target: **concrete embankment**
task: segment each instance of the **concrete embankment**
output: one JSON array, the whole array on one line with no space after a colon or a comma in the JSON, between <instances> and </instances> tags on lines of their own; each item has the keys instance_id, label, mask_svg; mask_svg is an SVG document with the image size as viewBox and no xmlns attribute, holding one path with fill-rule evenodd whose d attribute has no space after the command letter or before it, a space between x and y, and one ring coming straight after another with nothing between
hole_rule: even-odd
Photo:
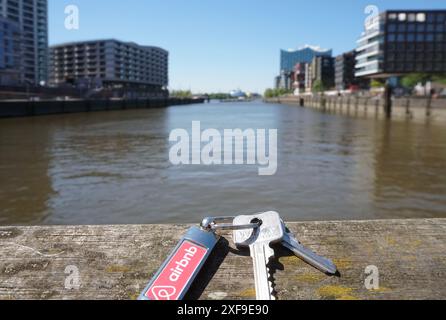
<instances>
[{"instance_id":1,"label":"concrete embankment","mask_svg":"<svg viewBox=\"0 0 446 320\"><path fill-rule=\"evenodd\" d=\"M317 109L326 112L332 112L350 116L369 117L381 118L386 116L384 105L384 99L347 96L346 97L328 96L323 97L319 96L288 96L284 97L267 99L265 101L269 103L278 103L302 106ZM431 121L446 123L446 99L410 98L400 98L392 100L392 110L391 119L413 120L418 122Z\"/></svg>"},{"instance_id":2,"label":"concrete embankment","mask_svg":"<svg viewBox=\"0 0 446 320\"><path fill-rule=\"evenodd\" d=\"M334 260L340 271L340 277L329 277L320 273L282 248L277 249L277 259L272 264L278 298L282 300L291 299L446 299L446 219L420 219L416 220L394 220L288 223L289 227L305 245L317 252ZM0 227L0 299L135 299L187 229L187 225L123 225L125 226ZM191 290L189 299L255 299L255 293L251 258L246 251L240 252L235 249L228 233L224 235ZM379 287L374 290L369 289L373 283L368 272L374 271L372 275Z\"/></svg>"},{"instance_id":3,"label":"concrete embankment","mask_svg":"<svg viewBox=\"0 0 446 320\"><path fill-rule=\"evenodd\" d=\"M30 101L0 101L0 118L11 117L17 117L34 116L58 114L73 113L90 112L116 110L153 108L161 108L176 105L183 105L188 104L203 103L204 99L180 99L171 98L167 99L152 99L118 100L74 100L58 101L54 100Z\"/></svg>"}]
</instances>

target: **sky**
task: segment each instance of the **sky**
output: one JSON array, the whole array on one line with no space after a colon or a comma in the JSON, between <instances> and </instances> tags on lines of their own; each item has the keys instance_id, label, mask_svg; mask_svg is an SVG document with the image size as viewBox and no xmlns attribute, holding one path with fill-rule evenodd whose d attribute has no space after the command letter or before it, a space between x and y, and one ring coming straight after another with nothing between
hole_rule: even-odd
<instances>
[{"instance_id":1,"label":"sky","mask_svg":"<svg viewBox=\"0 0 446 320\"><path fill-rule=\"evenodd\" d=\"M381 11L389 9L446 9L446 2L441 0L249 0L57 0L49 0L49 44L107 38L114 38L124 41L131 41L144 45L159 46L169 51L169 88L176 90L191 90L196 93L215 92L228 92L234 89L263 93L266 88L274 86L274 76L279 75L280 49L288 49L297 48L306 44L332 49L335 55L354 49L357 40L363 29L364 22L368 15L364 11L367 6L374 5ZM64 25L66 15L64 11L67 5L76 5L79 9L79 30L67 30Z\"/></svg>"}]
</instances>

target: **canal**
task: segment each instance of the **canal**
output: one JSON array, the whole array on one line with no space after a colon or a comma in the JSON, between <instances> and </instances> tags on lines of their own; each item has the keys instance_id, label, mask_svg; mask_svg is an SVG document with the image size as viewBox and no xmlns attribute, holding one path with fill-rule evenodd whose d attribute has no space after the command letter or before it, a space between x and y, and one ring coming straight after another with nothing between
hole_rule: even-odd
<instances>
[{"instance_id":1,"label":"canal","mask_svg":"<svg viewBox=\"0 0 446 320\"><path fill-rule=\"evenodd\" d=\"M341 116L298 107L250 102L194 105L148 110L133 110L11 119L0 119L0 225L73 224L197 223L205 216L250 213L267 210L277 210L288 221L311 220L323 220L446 217L446 126ZM169 132L176 128L190 129L193 120L200 120L203 128L227 129L266 128L278 129L278 170L275 176L259 176L256 166L174 166L169 163Z\"/></svg>"}]
</instances>

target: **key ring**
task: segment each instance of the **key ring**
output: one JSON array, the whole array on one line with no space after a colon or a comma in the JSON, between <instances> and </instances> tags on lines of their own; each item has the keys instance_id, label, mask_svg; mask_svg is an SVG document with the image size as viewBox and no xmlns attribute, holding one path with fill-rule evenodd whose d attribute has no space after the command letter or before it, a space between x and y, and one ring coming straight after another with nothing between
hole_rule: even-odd
<instances>
[{"instance_id":1,"label":"key ring","mask_svg":"<svg viewBox=\"0 0 446 320\"><path fill-rule=\"evenodd\" d=\"M262 222L260 221L255 222L243 225L236 226L232 223L235 217L231 216L225 217L209 217L204 219L201 224L201 227L206 230L210 230L214 231L221 230L238 230L255 229L261 226Z\"/></svg>"}]
</instances>

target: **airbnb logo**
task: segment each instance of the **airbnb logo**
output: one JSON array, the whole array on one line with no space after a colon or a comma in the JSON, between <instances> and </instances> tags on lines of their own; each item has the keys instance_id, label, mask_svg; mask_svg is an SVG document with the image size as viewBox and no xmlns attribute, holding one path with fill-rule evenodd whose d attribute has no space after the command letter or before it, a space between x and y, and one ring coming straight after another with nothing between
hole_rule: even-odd
<instances>
[{"instance_id":1,"label":"airbnb logo","mask_svg":"<svg viewBox=\"0 0 446 320\"><path fill-rule=\"evenodd\" d=\"M152 300L178 300L186 288L190 280L206 256L208 250L189 241L184 241L174 253L151 285L145 296Z\"/></svg>"},{"instance_id":2,"label":"airbnb logo","mask_svg":"<svg viewBox=\"0 0 446 320\"><path fill-rule=\"evenodd\" d=\"M176 291L176 288L172 286L156 286L151 289L152 293L156 299L157 300L171 300L170 298L175 295Z\"/></svg>"},{"instance_id":3,"label":"airbnb logo","mask_svg":"<svg viewBox=\"0 0 446 320\"><path fill-rule=\"evenodd\" d=\"M186 248L183 258L179 261L175 261L175 265L176 265L175 269L171 269L172 272L169 278L171 282L175 282L179 280L184 270L189 264L193 259L198 250L197 247L191 247L187 249Z\"/></svg>"}]
</instances>

